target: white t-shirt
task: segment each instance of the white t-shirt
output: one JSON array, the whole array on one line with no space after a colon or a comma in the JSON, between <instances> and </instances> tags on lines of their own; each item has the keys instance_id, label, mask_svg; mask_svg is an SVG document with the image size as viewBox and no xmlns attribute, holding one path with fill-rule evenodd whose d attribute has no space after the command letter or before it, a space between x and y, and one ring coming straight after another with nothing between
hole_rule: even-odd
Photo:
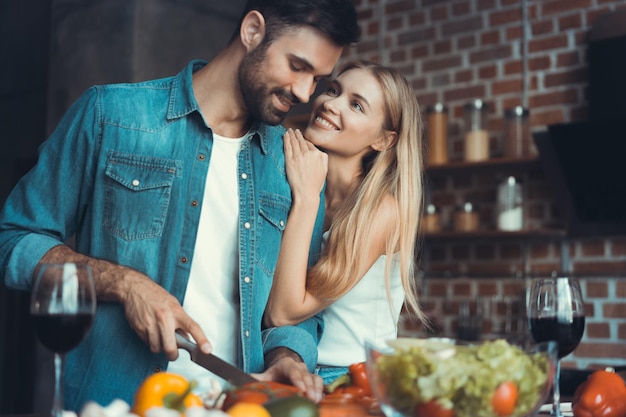
<instances>
[{"instance_id":1,"label":"white t-shirt","mask_svg":"<svg viewBox=\"0 0 626 417\"><path fill-rule=\"evenodd\" d=\"M205 189L193 259L188 283L183 304L184 309L201 327L213 346L213 353L226 361L236 365L237 361L239 341L239 304L238 265L239 261L238 224L239 207L237 170L238 166L238 154L247 135L241 138L226 138L213 134L213 145ZM180 349L178 360L169 363L168 371L177 373L198 382L196 392L205 392L211 388L211 380L222 381L207 370L192 362L188 353Z\"/></svg>"},{"instance_id":2,"label":"white t-shirt","mask_svg":"<svg viewBox=\"0 0 626 417\"><path fill-rule=\"evenodd\" d=\"M390 306L385 287L385 278L386 256L382 255L372 266L363 277L349 292L323 311L324 331L318 347L318 364L329 366L348 366L354 363L365 361L366 357L364 343L367 340L381 346L388 340L397 338L397 325L400 313L404 300L404 291L402 286L397 256L392 257L394 261L390 275L390 290L393 307L393 311Z\"/></svg>"}]
</instances>

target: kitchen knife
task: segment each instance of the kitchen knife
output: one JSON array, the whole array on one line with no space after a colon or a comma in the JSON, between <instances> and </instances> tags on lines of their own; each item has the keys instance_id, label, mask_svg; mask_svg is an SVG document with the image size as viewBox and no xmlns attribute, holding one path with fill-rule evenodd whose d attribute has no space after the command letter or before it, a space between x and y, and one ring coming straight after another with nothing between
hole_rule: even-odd
<instances>
[{"instance_id":1,"label":"kitchen knife","mask_svg":"<svg viewBox=\"0 0 626 417\"><path fill-rule=\"evenodd\" d=\"M184 335L177 331L176 334L176 341L179 348L188 351L192 361L212 372L216 375L224 379L235 386L240 386L252 382L258 382L258 380L250 375L220 358L212 354L206 354L201 351L198 345L191 341Z\"/></svg>"}]
</instances>

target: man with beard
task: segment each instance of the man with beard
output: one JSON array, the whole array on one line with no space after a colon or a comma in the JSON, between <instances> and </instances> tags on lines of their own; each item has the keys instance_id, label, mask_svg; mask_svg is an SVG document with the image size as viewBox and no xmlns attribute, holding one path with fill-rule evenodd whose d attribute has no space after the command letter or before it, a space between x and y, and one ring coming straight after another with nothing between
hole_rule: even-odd
<instances>
[{"instance_id":1,"label":"man with beard","mask_svg":"<svg viewBox=\"0 0 626 417\"><path fill-rule=\"evenodd\" d=\"M249 0L230 44L210 62L193 61L176 76L142 83L91 87L71 106L56 129L41 148L38 163L18 184L0 213L0 265L6 285L28 291L37 266L44 263L80 262L90 265L94 273L99 305L92 329L80 346L68 354L64 388L66 409L79 410L89 399L105 405L118 397L130 403L139 383L152 372L169 369L195 379L205 388L210 382L205 371L190 362L186 352L179 356L175 340L176 329L189 334L205 352L213 351L247 372L256 373L260 379L290 382L306 391L310 398L320 398L322 380L309 372L315 367L321 322L315 318L296 327L262 329L261 323L285 223L291 204L291 192L285 176L281 121L293 105L309 101L319 79L331 73L344 47L357 41L360 34L351 0ZM322 223L318 223L312 247L319 250ZM75 235L75 249L63 244Z\"/></svg>"}]
</instances>

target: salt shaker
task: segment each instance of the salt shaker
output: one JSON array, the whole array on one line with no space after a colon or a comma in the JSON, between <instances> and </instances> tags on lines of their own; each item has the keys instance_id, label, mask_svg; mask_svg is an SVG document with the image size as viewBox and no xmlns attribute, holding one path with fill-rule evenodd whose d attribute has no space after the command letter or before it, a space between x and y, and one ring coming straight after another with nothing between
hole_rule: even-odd
<instances>
[{"instance_id":1,"label":"salt shaker","mask_svg":"<svg viewBox=\"0 0 626 417\"><path fill-rule=\"evenodd\" d=\"M513 176L508 176L498 187L498 191L497 212L498 216L497 223L499 230L510 231L520 231L523 227L523 214L522 187L518 180Z\"/></svg>"}]
</instances>

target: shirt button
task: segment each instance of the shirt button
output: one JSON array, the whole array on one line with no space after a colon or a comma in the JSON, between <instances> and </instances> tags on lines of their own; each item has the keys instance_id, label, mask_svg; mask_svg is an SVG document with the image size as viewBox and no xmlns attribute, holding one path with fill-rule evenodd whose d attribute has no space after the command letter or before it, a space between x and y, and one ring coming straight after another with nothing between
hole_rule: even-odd
<instances>
[{"instance_id":1,"label":"shirt button","mask_svg":"<svg viewBox=\"0 0 626 417\"><path fill-rule=\"evenodd\" d=\"M248 177L246 173L242 173L241 176L241 178L245 180Z\"/></svg>"},{"instance_id":2,"label":"shirt button","mask_svg":"<svg viewBox=\"0 0 626 417\"><path fill-rule=\"evenodd\" d=\"M198 201L194 200L191 202L192 207L193 206L194 207L198 206Z\"/></svg>"},{"instance_id":3,"label":"shirt button","mask_svg":"<svg viewBox=\"0 0 626 417\"><path fill-rule=\"evenodd\" d=\"M250 229L251 225L249 222L245 222L244 224L244 228L249 229Z\"/></svg>"},{"instance_id":4,"label":"shirt button","mask_svg":"<svg viewBox=\"0 0 626 417\"><path fill-rule=\"evenodd\" d=\"M132 185L135 187L139 186L140 182L139 180L135 179L132 181Z\"/></svg>"},{"instance_id":5,"label":"shirt button","mask_svg":"<svg viewBox=\"0 0 626 417\"><path fill-rule=\"evenodd\" d=\"M246 276L245 278L244 276L244 282L246 283L250 283L250 277Z\"/></svg>"},{"instance_id":6,"label":"shirt button","mask_svg":"<svg viewBox=\"0 0 626 417\"><path fill-rule=\"evenodd\" d=\"M161 368L159 367L155 367L153 370L154 374L155 373L161 372Z\"/></svg>"},{"instance_id":7,"label":"shirt button","mask_svg":"<svg viewBox=\"0 0 626 417\"><path fill-rule=\"evenodd\" d=\"M249 337L249 332L247 329L245 332L245 336L248 337Z\"/></svg>"},{"instance_id":8,"label":"shirt button","mask_svg":"<svg viewBox=\"0 0 626 417\"><path fill-rule=\"evenodd\" d=\"M187 261L188 261L186 257L183 257L180 259L182 263L187 263Z\"/></svg>"},{"instance_id":9,"label":"shirt button","mask_svg":"<svg viewBox=\"0 0 626 417\"><path fill-rule=\"evenodd\" d=\"M280 219L279 224L282 228L283 227L285 223L283 222L285 221L281 220Z\"/></svg>"},{"instance_id":10,"label":"shirt button","mask_svg":"<svg viewBox=\"0 0 626 417\"><path fill-rule=\"evenodd\" d=\"M199 160L204 161L206 157L205 156L204 154L199 154L198 157Z\"/></svg>"}]
</instances>

